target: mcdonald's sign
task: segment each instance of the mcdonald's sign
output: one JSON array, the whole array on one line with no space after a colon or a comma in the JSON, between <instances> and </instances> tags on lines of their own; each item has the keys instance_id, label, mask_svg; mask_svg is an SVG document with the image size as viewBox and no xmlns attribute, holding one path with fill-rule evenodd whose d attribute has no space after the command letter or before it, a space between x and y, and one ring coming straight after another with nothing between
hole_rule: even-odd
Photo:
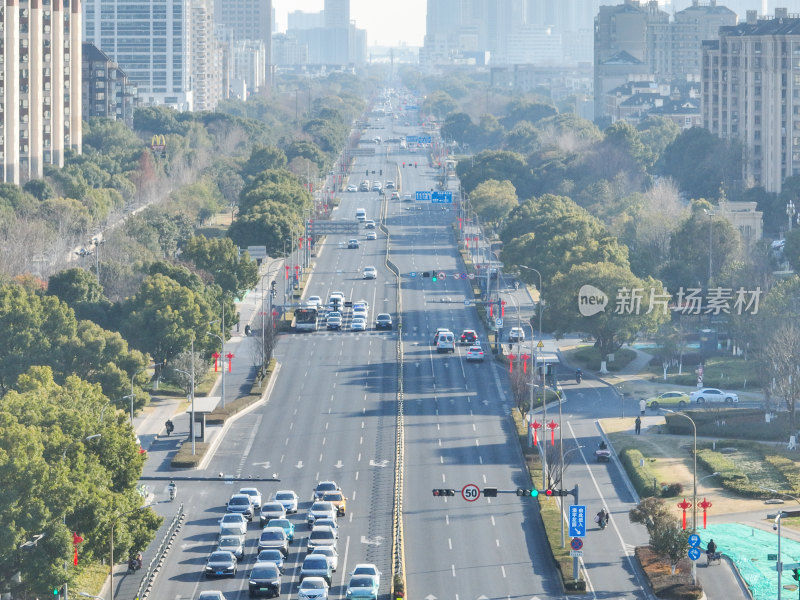
<instances>
[{"instance_id":1,"label":"mcdonald's sign","mask_svg":"<svg viewBox=\"0 0 800 600\"><path fill-rule=\"evenodd\" d=\"M165 150L166 146L166 140L164 135L157 135L152 135L151 142L151 148L155 153L160 153L162 157L166 156Z\"/></svg>"}]
</instances>

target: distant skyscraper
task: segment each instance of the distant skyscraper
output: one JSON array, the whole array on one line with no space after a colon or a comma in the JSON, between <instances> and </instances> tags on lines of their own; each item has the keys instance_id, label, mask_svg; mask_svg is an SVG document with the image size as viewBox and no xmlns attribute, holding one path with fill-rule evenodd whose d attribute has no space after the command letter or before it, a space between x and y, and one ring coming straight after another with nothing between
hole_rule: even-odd
<instances>
[{"instance_id":1,"label":"distant skyscraper","mask_svg":"<svg viewBox=\"0 0 800 600\"><path fill-rule=\"evenodd\" d=\"M1 181L22 184L29 180L42 177L44 164L63 166L65 149L71 148L80 153L82 136L82 101L81 88L82 74L81 13L80 0L41 2L37 0L9 0L5 5L0 17L2 47L0 69L0 112L2 116L0 138L3 167Z\"/></svg>"},{"instance_id":2,"label":"distant skyscraper","mask_svg":"<svg viewBox=\"0 0 800 600\"><path fill-rule=\"evenodd\" d=\"M215 0L215 22L226 26L227 31L232 32L232 36L235 41L252 40L263 41L266 53L265 78L266 84L270 85L271 81L272 13L272 0Z\"/></svg>"},{"instance_id":3,"label":"distant skyscraper","mask_svg":"<svg viewBox=\"0 0 800 600\"><path fill-rule=\"evenodd\" d=\"M332 28L349 28L350 22L350 0L325 0L324 5L324 27L329 29Z\"/></svg>"},{"instance_id":4,"label":"distant skyscraper","mask_svg":"<svg viewBox=\"0 0 800 600\"><path fill-rule=\"evenodd\" d=\"M118 0L111 2L104 0L84 0L84 40L92 43L105 53L127 73L130 81L137 85L142 104L165 104L181 110L192 110L193 100L190 79L191 72L190 31L190 9L189 0Z\"/></svg>"},{"instance_id":5,"label":"distant skyscraper","mask_svg":"<svg viewBox=\"0 0 800 600\"><path fill-rule=\"evenodd\" d=\"M223 96L222 75L222 63L223 53L220 45L214 35L213 0L192 0L191 13L191 71L193 86L193 109L200 111L213 111L219 101Z\"/></svg>"}]
</instances>

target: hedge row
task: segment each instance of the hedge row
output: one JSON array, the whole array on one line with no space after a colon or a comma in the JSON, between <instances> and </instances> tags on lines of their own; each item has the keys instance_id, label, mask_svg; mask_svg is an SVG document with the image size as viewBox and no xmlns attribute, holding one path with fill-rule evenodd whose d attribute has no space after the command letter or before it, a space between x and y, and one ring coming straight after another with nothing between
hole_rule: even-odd
<instances>
[{"instance_id":1,"label":"hedge row","mask_svg":"<svg viewBox=\"0 0 800 600\"><path fill-rule=\"evenodd\" d=\"M657 479L655 474L649 467L648 461L638 449L630 448L621 452L620 457L621 462L627 473L629 478L637 492L641 498L655 496L658 488L654 488L654 483Z\"/></svg>"},{"instance_id":2,"label":"hedge row","mask_svg":"<svg viewBox=\"0 0 800 600\"><path fill-rule=\"evenodd\" d=\"M698 436L721 437L742 440L761 440L772 441L784 439L788 442L791 431L791 420L787 418L775 418L769 423L765 422L763 409L742 409L710 404L703 409L691 410L686 413L695 421ZM666 427L669 434L684 435L693 435L691 423L686 419L676 415L666 415Z\"/></svg>"},{"instance_id":3,"label":"hedge row","mask_svg":"<svg viewBox=\"0 0 800 600\"><path fill-rule=\"evenodd\" d=\"M195 442L195 455L192 454L192 446L191 441L187 439L183 443L174 456L171 461L172 468L196 468L202 460L208 448L208 444L204 442Z\"/></svg>"}]
</instances>

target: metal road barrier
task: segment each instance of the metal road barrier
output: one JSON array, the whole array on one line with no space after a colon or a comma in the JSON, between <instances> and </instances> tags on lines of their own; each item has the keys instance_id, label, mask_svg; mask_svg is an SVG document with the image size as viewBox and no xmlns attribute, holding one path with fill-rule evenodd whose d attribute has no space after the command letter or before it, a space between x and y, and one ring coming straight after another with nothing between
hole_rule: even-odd
<instances>
[{"instance_id":1,"label":"metal road barrier","mask_svg":"<svg viewBox=\"0 0 800 600\"><path fill-rule=\"evenodd\" d=\"M143 576L135 597L136 600L145 600L149 595L152 590L154 582L163 565L164 560L171 549L174 540L185 518L184 508L184 504L181 503L176 514L162 539L154 556L148 565L145 575Z\"/></svg>"}]
</instances>

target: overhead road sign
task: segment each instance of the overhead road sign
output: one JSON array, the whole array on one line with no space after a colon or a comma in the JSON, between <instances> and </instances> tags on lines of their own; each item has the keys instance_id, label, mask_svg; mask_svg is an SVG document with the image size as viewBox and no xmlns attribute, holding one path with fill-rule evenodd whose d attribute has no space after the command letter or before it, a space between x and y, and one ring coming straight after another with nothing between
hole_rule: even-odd
<instances>
[{"instance_id":1,"label":"overhead road sign","mask_svg":"<svg viewBox=\"0 0 800 600\"><path fill-rule=\"evenodd\" d=\"M431 144L431 136L418 136L418 140L417 143L422 144Z\"/></svg>"},{"instance_id":2,"label":"overhead road sign","mask_svg":"<svg viewBox=\"0 0 800 600\"><path fill-rule=\"evenodd\" d=\"M359 234L359 223L355 221L339 221L315 220L313 224L313 228L309 231L314 235L343 234Z\"/></svg>"},{"instance_id":3,"label":"overhead road sign","mask_svg":"<svg viewBox=\"0 0 800 600\"><path fill-rule=\"evenodd\" d=\"M419 142L419 136L409 135L404 139L406 139L406 143L413 144L411 143L415 144Z\"/></svg>"}]
</instances>

